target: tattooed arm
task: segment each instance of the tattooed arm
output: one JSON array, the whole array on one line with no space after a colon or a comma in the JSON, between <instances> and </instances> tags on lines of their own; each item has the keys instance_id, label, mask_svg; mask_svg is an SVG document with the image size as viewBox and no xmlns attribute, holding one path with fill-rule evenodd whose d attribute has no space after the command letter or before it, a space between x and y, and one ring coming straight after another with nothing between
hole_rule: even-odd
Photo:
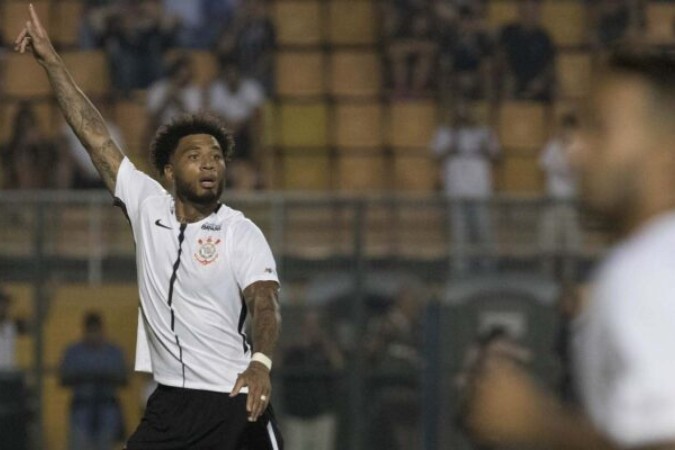
<instances>
[{"instance_id":1,"label":"tattooed arm","mask_svg":"<svg viewBox=\"0 0 675 450\"><path fill-rule=\"evenodd\" d=\"M253 283L244 290L244 298L252 317L252 327L254 352L259 352L269 357L273 354L279 333L281 320L279 311L278 300L279 284L274 281L259 281ZM231 395L234 396L238 394L242 387L247 386L249 390L247 409L249 413L249 420L254 421L263 413L267 406L271 392L270 374L268 368L260 362L252 361L246 371L240 374Z\"/></svg>"},{"instance_id":2,"label":"tattooed arm","mask_svg":"<svg viewBox=\"0 0 675 450\"><path fill-rule=\"evenodd\" d=\"M15 41L15 50L24 53L27 49L31 50L36 60L42 65L46 72L53 89L59 105L67 121L88 152L109 191L114 194L117 171L124 156L121 151L111 137L104 120L98 111L76 84L59 56L54 49L31 3L29 8L30 19Z\"/></svg>"}]
</instances>

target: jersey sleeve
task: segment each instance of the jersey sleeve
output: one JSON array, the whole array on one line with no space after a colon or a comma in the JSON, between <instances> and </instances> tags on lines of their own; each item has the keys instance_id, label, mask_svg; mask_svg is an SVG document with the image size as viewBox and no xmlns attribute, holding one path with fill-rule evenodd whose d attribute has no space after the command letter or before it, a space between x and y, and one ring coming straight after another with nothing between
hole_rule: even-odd
<instances>
[{"instance_id":1,"label":"jersey sleeve","mask_svg":"<svg viewBox=\"0 0 675 450\"><path fill-rule=\"evenodd\" d=\"M603 408L605 433L623 448L633 448L675 442L675 329L673 325L675 316L675 278L673 274L675 267L641 261L641 269L635 270L638 264L632 264L633 270L623 271L622 276L614 278L611 306L605 314L606 332L609 339L602 366L606 373L607 383L606 403Z\"/></svg>"},{"instance_id":2,"label":"jersey sleeve","mask_svg":"<svg viewBox=\"0 0 675 450\"><path fill-rule=\"evenodd\" d=\"M246 219L238 223L234 228L231 242L233 247L232 260L236 281L242 291L251 284L258 281L274 281L279 282L276 268L276 264L269 246L261 230L250 220Z\"/></svg>"},{"instance_id":3,"label":"jersey sleeve","mask_svg":"<svg viewBox=\"0 0 675 450\"><path fill-rule=\"evenodd\" d=\"M146 174L136 169L129 159L125 157L122 162L118 171L115 188L115 203L122 208L132 225L132 229L137 224L141 208L142 202L151 195L162 195L166 193L160 184Z\"/></svg>"}]
</instances>

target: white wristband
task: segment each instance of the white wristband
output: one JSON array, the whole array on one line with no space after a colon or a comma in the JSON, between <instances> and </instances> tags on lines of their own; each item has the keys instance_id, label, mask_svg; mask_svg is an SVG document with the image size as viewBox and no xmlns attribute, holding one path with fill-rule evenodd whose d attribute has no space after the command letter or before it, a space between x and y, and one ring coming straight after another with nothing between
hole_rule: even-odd
<instances>
[{"instance_id":1,"label":"white wristband","mask_svg":"<svg viewBox=\"0 0 675 450\"><path fill-rule=\"evenodd\" d=\"M257 352L252 355L251 361L255 361L260 363L267 367L267 369L271 371L272 367L272 360L264 354L260 352Z\"/></svg>"}]
</instances>

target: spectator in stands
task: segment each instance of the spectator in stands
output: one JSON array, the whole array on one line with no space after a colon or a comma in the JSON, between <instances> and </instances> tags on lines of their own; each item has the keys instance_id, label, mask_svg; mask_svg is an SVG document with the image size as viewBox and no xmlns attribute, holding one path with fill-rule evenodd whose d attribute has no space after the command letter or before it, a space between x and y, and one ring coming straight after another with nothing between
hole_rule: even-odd
<instances>
[{"instance_id":1,"label":"spectator in stands","mask_svg":"<svg viewBox=\"0 0 675 450\"><path fill-rule=\"evenodd\" d=\"M283 386L284 405L287 416L285 421L286 427L285 437L288 448L299 450L331 450L335 448L337 421L335 404L338 400L337 393L336 372L344 367L344 358L333 337L329 333L319 314L315 311L306 311L303 318L302 334L297 335L298 339L284 353L282 363L285 372Z\"/></svg>"},{"instance_id":2,"label":"spectator in stands","mask_svg":"<svg viewBox=\"0 0 675 450\"><path fill-rule=\"evenodd\" d=\"M85 0L81 2L83 8L80 21L79 34L79 44L81 49L95 49L102 48L109 18L117 12L117 0Z\"/></svg>"},{"instance_id":3,"label":"spectator in stands","mask_svg":"<svg viewBox=\"0 0 675 450\"><path fill-rule=\"evenodd\" d=\"M238 8L243 1L239 0L162 0L163 9L165 14L177 23L178 31L176 44L181 48L208 49L213 47L222 31L230 28Z\"/></svg>"},{"instance_id":4,"label":"spectator in stands","mask_svg":"<svg viewBox=\"0 0 675 450\"><path fill-rule=\"evenodd\" d=\"M219 76L209 87L207 93L208 103L207 108L224 119L229 129L233 132L236 144L236 158L230 165L231 172L258 170L261 162L260 147L262 108L266 99L263 87L254 79L243 77L235 60L230 58L226 58L219 61ZM239 169L243 166L249 167Z\"/></svg>"},{"instance_id":5,"label":"spectator in stands","mask_svg":"<svg viewBox=\"0 0 675 450\"><path fill-rule=\"evenodd\" d=\"M457 26L450 28L446 22L441 22L444 26L440 29L439 44L439 57L443 80L451 86L450 90L455 97L476 99L484 97L488 93L491 72L490 67L493 46L491 38L484 28L480 17L473 8L466 6L461 6L458 11Z\"/></svg>"},{"instance_id":6,"label":"spectator in stands","mask_svg":"<svg viewBox=\"0 0 675 450\"><path fill-rule=\"evenodd\" d=\"M570 157L574 136L578 128L577 117L571 114L567 114L562 117L559 130L545 146L540 156L539 165L546 175L546 187L548 199L548 204L544 212L540 240L542 249L545 255L545 266L551 273L554 269L554 257L559 256L572 256L581 249L581 235L576 207L573 203L577 194L577 176L571 166Z\"/></svg>"},{"instance_id":7,"label":"spectator in stands","mask_svg":"<svg viewBox=\"0 0 675 450\"><path fill-rule=\"evenodd\" d=\"M630 30L631 22L631 15L630 6L628 0L601 0L593 2L589 5L592 19L591 34L591 40L595 47L601 49L606 49L620 42L626 38Z\"/></svg>"},{"instance_id":8,"label":"spectator in stands","mask_svg":"<svg viewBox=\"0 0 675 450\"><path fill-rule=\"evenodd\" d=\"M16 356L16 340L20 330L20 323L12 319L10 315L11 299L10 295L0 286L0 371L13 371L17 369Z\"/></svg>"},{"instance_id":9,"label":"spectator in stands","mask_svg":"<svg viewBox=\"0 0 675 450\"><path fill-rule=\"evenodd\" d=\"M77 189L105 189L105 186L98 172L95 168L86 150L70 127L64 122L61 131L61 138L62 154L66 155L70 161L69 187ZM122 148L125 147L121 132L119 128L113 123L107 120L107 125L115 142Z\"/></svg>"},{"instance_id":10,"label":"spectator in stands","mask_svg":"<svg viewBox=\"0 0 675 450\"><path fill-rule=\"evenodd\" d=\"M152 130L156 130L159 125L169 122L174 117L183 113L195 113L204 108L202 89L195 83L193 61L187 54L181 53L175 57L169 66L168 76L157 81L150 87L147 98L147 108L151 118L149 126Z\"/></svg>"},{"instance_id":11,"label":"spectator in stands","mask_svg":"<svg viewBox=\"0 0 675 450\"><path fill-rule=\"evenodd\" d=\"M505 79L499 80L504 83L505 92L508 96L520 99L543 101L551 100L554 84L556 50L553 42L547 31L540 26L540 0L523 0L519 6L519 18L518 22L505 26L501 33L499 41L502 57L502 65L506 75Z\"/></svg>"},{"instance_id":12,"label":"spectator in stands","mask_svg":"<svg viewBox=\"0 0 675 450\"><path fill-rule=\"evenodd\" d=\"M450 212L454 246L453 267L459 273L466 271L471 260L466 254L467 246L471 246L483 253L483 257L477 260L483 268L489 268L493 265L489 254L493 249L493 238L490 213L488 202L492 195L492 165L500 156L500 145L494 132L487 126L477 122L467 104L461 103L457 107L452 119L438 128L431 143L431 149L441 165L441 175L444 191L451 201Z\"/></svg>"},{"instance_id":13,"label":"spectator in stands","mask_svg":"<svg viewBox=\"0 0 675 450\"><path fill-rule=\"evenodd\" d=\"M369 391L373 397L371 402L374 427L379 431L371 436L373 440L371 448L393 450L415 449L422 448L420 424L421 408L419 401L419 382L420 372L423 366L421 313L424 305L411 289L403 287L399 290L391 306L384 316L373 317L368 325L364 348L368 359L376 377Z\"/></svg>"},{"instance_id":14,"label":"spectator in stands","mask_svg":"<svg viewBox=\"0 0 675 450\"><path fill-rule=\"evenodd\" d=\"M8 189L33 189L66 188L69 184L67 177L67 160L60 155L54 142L46 136L42 129L31 104L26 101L20 101L18 105L12 121L11 134L8 141L2 146L3 188Z\"/></svg>"},{"instance_id":15,"label":"spectator in stands","mask_svg":"<svg viewBox=\"0 0 675 450\"><path fill-rule=\"evenodd\" d=\"M123 437L123 427L122 414L118 402L116 391L118 387L127 384L127 375L123 352L117 345L111 343L105 338L101 316L97 313L88 313L84 319L84 335L82 340L69 346L66 351L60 365L59 372L61 383L74 390L70 410L70 449L75 450L91 449L96 450L112 450L115 443Z\"/></svg>"},{"instance_id":16,"label":"spectator in stands","mask_svg":"<svg viewBox=\"0 0 675 450\"><path fill-rule=\"evenodd\" d=\"M256 80L263 86L269 95L274 91L274 51L276 44L276 34L274 25L269 15L269 9L267 0L248 0L241 5L241 10L232 26L223 30L216 49L219 59L236 59L243 75Z\"/></svg>"},{"instance_id":17,"label":"spectator in stands","mask_svg":"<svg viewBox=\"0 0 675 450\"><path fill-rule=\"evenodd\" d=\"M437 48L433 33L433 29L430 10L426 2L419 0L403 0L389 2L385 7L384 14L385 50L389 65L394 95L403 97L423 95L431 86L431 75Z\"/></svg>"},{"instance_id":18,"label":"spectator in stands","mask_svg":"<svg viewBox=\"0 0 675 450\"><path fill-rule=\"evenodd\" d=\"M177 30L177 25L175 21L162 14L161 6L157 0L146 0L140 1L124 0L108 18L103 38L104 46L108 55L112 85L121 95L128 95L130 90L147 88L154 82L161 77L162 73L164 52L174 43Z\"/></svg>"}]
</instances>

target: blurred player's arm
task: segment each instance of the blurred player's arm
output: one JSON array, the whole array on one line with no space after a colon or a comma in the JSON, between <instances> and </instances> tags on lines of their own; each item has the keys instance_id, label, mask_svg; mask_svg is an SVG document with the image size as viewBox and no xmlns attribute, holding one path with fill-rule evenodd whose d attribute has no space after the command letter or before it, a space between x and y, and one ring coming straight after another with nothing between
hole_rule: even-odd
<instances>
[{"instance_id":1,"label":"blurred player's arm","mask_svg":"<svg viewBox=\"0 0 675 450\"><path fill-rule=\"evenodd\" d=\"M90 155L108 190L114 193L117 172L124 157L121 151L110 135L104 120L99 112L76 84L60 57L54 49L31 3L29 7L30 19L15 41L15 50L23 53L27 50L31 50L35 58L46 71L61 110L69 124Z\"/></svg>"},{"instance_id":2,"label":"blurred player's arm","mask_svg":"<svg viewBox=\"0 0 675 450\"><path fill-rule=\"evenodd\" d=\"M619 450L621 449L600 433L582 413L562 405L554 396L535 383L533 379L512 359L498 356L488 356L480 364L469 383L470 387L468 406L463 421L468 432L476 441L490 445L521 446L540 448L548 450ZM675 443L664 443L659 445L635 448L632 450L675 450Z\"/></svg>"},{"instance_id":3,"label":"blurred player's arm","mask_svg":"<svg viewBox=\"0 0 675 450\"><path fill-rule=\"evenodd\" d=\"M253 349L254 353L261 353L271 358L274 352L279 334L281 319L278 300L279 284L275 281L257 281L245 288L243 293L245 301L252 318L252 327ZM271 394L270 370L263 364L252 360L247 370L240 375L231 394L236 396L243 386L247 386L249 390L247 409L249 413L249 420L254 421L265 411Z\"/></svg>"}]
</instances>

